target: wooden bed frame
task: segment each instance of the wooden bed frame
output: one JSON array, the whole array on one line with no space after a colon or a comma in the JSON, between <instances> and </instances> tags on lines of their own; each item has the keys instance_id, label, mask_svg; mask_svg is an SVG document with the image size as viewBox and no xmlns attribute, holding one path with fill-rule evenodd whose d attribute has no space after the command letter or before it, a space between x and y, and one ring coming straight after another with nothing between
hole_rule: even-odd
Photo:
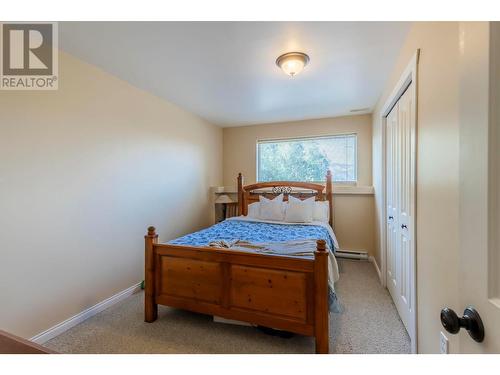
<instances>
[{"instance_id":1,"label":"wooden bed frame","mask_svg":"<svg viewBox=\"0 0 500 375\"><path fill-rule=\"evenodd\" d=\"M222 317L315 337L316 353L329 353L328 270L328 255L325 240L318 240L313 260L294 257L255 253L206 247L197 247L158 243L158 235L154 227L149 227L145 239L145 322L154 322L157 318L159 304ZM240 214L247 214L248 204L258 200L259 195L273 196L284 192L286 200L290 194L304 199L310 196L316 196L316 200L329 200L331 224L333 208L331 172L326 177L326 194L324 185L308 183L283 181L260 183L244 186L242 174L238 175L238 210ZM300 192L295 192L293 188L299 188Z\"/></svg>"}]
</instances>

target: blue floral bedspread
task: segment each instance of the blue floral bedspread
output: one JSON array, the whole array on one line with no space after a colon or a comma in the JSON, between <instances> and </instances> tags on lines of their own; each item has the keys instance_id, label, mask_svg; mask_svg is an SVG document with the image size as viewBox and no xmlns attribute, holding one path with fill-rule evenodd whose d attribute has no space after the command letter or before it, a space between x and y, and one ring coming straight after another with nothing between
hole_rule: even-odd
<instances>
[{"instance_id":1,"label":"blue floral bedspread","mask_svg":"<svg viewBox=\"0 0 500 375\"><path fill-rule=\"evenodd\" d=\"M333 241L327 229L321 226L311 225L293 225L233 220L226 220L208 228L180 237L168 242L171 244L194 246L207 246L211 241L222 240L242 240L252 242L281 242L293 240L312 239L324 239L327 243L332 251L335 251Z\"/></svg>"}]
</instances>

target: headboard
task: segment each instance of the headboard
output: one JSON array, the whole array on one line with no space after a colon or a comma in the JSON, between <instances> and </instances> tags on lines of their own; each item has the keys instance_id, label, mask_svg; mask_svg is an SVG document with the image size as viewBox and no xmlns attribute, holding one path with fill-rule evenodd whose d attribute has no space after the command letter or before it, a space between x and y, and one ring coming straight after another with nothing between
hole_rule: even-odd
<instances>
[{"instance_id":1,"label":"headboard","mask_svg":"<svg viewBox=\"0 0 500 375\"><path fill-rule=\"evenodd\" d=\"M257 183L244 186L243 183L244 181L241 173L238 174L238 215L247 215L249 204L259 201L259 196L262 195L268 198L272 198L282 193L284 194L284 201L288 200L288 196L291 195L300 199L306 199L315 196L317 200L322 201L329 200L329 223L333 228L333 208L332 175L329 169L326 175L326 185L303 182L285 181L274 181Z\"/></svg>"}]
</instances>

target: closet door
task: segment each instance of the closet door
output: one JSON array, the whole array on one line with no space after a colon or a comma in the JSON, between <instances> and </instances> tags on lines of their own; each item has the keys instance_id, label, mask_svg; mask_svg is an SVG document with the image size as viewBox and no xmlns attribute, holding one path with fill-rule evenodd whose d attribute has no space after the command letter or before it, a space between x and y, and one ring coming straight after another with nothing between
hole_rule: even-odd
<instances>
[{"instance_id":1,"label":"closet door","mask_svg":"<svg viewBox=\"0 0 500 375\"><path fill-rule=\"evenodd\" d=\"M413 223L414 215L413 198L414 194L413 187L413 158L414 152L413 148L415 135L411 111L412 107L412 90L407 89L387 117L386 141L387 179L386 183L387 189L386 195L387 203L387 287L393 299L401 319L408 331L414 303L411 299L411 284L413 280L412 272L414 258L413 245Z\"/></svg>"},{"instance_id":2,"label":"closet door","mask_svg":"<svg viewBox=\"0 0 500 375\"><path fill-rule=\"evenodd\" d=\"M398 144L398 105L397 103L387 117L386 128L386 143L387 147L386 156L386 184L387 192L386 192L387 232L386 236L387 240L386 267L387 271L387 286L392 296L397 295L398 283L398 262L397 258L398 254L397 248L398 222Z\"/></svg>"},{"instance_id":3,"label":"closet door","mask_svg":"<svg viewBox=\"0 0 500 375\"><path fill-rule=\"evenodd\" d=\"M407 90L399 100L398 122L399 136L399 178L398 182L399 186L398 223L398 249L400 256L399 301L398 305L401 318L407 329L413 307L413 301L411 301L411 291L413 256L412 252L413 240L413 213L412 200L413 190L412 172L413 158L412 139L414 136L414 129L412 125L413 114L411 112L412 90Z\"/></svg>"}]
</instances>

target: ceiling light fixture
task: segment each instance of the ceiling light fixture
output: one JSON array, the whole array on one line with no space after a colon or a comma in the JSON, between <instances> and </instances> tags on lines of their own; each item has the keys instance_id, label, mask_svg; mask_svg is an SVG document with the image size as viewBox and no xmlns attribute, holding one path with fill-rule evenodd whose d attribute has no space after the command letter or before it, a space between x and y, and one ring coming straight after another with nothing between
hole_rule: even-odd
<instances>
[{"instance_id":1,"label":"ceiling light fixture","mask_svg":"<svg viewBox=\"0 0 500 375\"><path fill-rule=\"evenodd\" d=\"M293 77L302 71L309 61L310 60L308 55L304 53L298 52L291 52L283 54L276 59L276 65L282 69L284 73L292 77Z\"/></svg>"}]
</instances>

